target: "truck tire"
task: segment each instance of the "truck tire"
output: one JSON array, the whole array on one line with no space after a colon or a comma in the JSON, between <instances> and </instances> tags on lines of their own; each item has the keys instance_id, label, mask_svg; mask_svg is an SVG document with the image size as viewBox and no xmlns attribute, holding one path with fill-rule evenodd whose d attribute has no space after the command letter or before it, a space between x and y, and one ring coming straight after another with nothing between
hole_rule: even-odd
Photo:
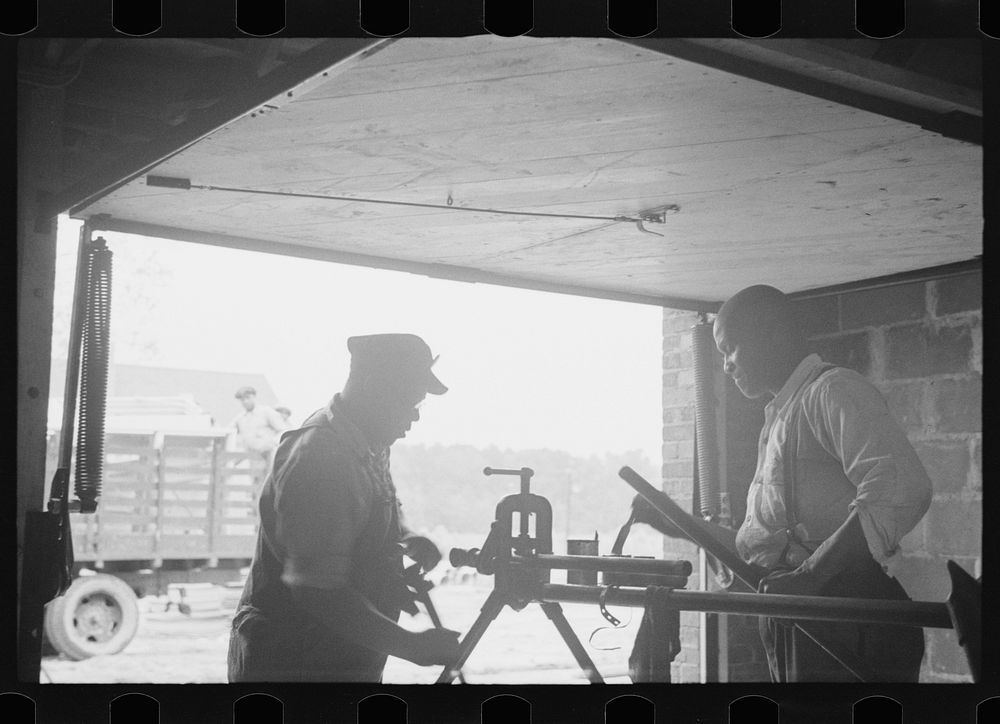
<instances>
[{"instance_id":1,"label":"truck tire","mask_svg":"<svg viewBox=\"0 0 1000 724\"><path fill-rule=\"evenodd\" d=\"M131 642L138 628L139 614L137 599L132 589L123 580L111 575L100 574L76 578L64 595L56 598L45 607L44 632L54 648L69 659L81 660L98 655L108 655L120 652Z\"/></svg>"}]
</instances>

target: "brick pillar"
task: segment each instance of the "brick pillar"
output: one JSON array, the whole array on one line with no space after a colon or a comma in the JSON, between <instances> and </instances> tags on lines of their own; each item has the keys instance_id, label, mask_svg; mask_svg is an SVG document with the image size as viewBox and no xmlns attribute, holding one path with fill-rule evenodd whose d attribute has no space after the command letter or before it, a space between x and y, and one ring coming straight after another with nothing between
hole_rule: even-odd
<instances>
[{"instance_id":1,"label":"brick pillar","mask_svg":"<svg viewBox=\"0 0 1000 724\"><path fill-rule=\"evenodd\" d=\"M694 442L694 382L691 346L691 328L700 320L697 313L666 309L663 320L663 421L662 468L663 490L688 512L692 510ZM700 680L699 663L699 613L683 611L680 618L682 650L672 665L672 681L682 683L696 683ZM690 580L689 588L698 589L698 548L691 543L664 537L663 557L690 560L696 571Z\"/></svg>"}]
</instances>

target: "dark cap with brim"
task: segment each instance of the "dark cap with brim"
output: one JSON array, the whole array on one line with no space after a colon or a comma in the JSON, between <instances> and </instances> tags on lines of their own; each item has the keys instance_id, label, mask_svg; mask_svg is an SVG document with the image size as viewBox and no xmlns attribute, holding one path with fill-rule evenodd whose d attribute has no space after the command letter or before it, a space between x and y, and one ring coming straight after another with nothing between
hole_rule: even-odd
<instances>
[{"instance_id":1,"label":"dark cap with brim","mask_svg":"<svg viewBox=\"0 0 1000 724\"><path fill-rule=\"evenodd\" d=\"M414 334L375 334L350 337L346 342L351 355L351 371L365 370L412 385L430 394L439 395L444 394L448 389L433 373L431 369L437 360L424 340Z\"/></svg>"}]
</instances>

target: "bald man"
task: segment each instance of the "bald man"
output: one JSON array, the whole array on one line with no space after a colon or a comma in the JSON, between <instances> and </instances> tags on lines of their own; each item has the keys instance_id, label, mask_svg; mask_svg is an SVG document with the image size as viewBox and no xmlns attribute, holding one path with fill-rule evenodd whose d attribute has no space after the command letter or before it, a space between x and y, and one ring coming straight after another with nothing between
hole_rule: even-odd
<instances>
[{"instance_id":1,"label":"bald man","mask_svg":"<svg viewBox=\"0 0 1000 724\"><path fill-rule=\"evenodd\" d=\"M759 439L757 467L748 491L746 517L736 531L716 525L716 537L746 561L765 569L762 592L797 595L841 596L899 600L908 598L899 583L885 572L885 564L897 552L901 538L914 528L929 508L932 492L930 480L900 426L896 423L878 389L857 372L825 363L817 354L810 354L787 297L774 287L758 285L741 290L722 306L712 329L727 374L746 398L770 397ZM863 658L882 681L917 681L924 648L923 634L920 628L832 622L810 622L810 630ZM853 677L810 639L778 619L762 618L760 628L773 682L853 681ZM665 523L638 496L634 504L638 519L676 537L680 532Z\"/></svg>"}]
</instances>

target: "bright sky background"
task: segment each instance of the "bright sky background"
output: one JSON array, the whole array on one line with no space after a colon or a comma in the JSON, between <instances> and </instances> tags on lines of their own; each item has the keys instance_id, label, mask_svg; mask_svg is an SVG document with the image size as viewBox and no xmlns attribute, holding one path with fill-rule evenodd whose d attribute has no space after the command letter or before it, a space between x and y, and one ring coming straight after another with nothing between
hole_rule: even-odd
<instances>
[{"instance_id":1,"label":"bright sky background","mask_svg":"<svg viewBox=\"0 0 1000 724\"><path fill-rule=\"evenodd\" d=\"M422 408L422 420L406 438L410 443L464 443L516 448L552 448L582 454L641 450L657 468L660 461L661 409L661 308L480 284L437 280L415 275L121 234L103 233L114 253L112 337L114 362L264 374L282 403L293 409L293 423L326 402L343 384L350 363L345 338L355 334L407 331L421 335L440 358L434 370L450 392L429 399ZM60 219L56 304L68 310L79 222ZM164 268L164 275L149 275L140 292L147 304L128 304L124 279L149 262ZM156 338L155 356L134 343L136 338Z\"/></svg>"}]
</instances>

